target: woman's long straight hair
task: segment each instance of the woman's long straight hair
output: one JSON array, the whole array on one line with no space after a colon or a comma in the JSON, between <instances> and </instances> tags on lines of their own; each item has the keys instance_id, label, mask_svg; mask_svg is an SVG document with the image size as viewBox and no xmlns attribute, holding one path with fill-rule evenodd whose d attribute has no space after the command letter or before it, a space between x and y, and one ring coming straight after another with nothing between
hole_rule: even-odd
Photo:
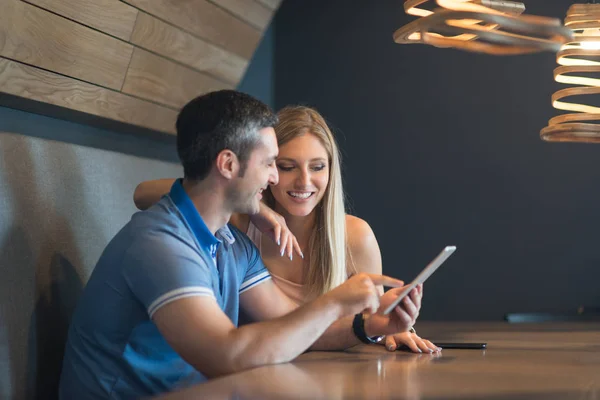
<instances>
[{"instance_id":1,"label":"woman's long straight hair","mask_svg":"<svg viewBox=\"0 0 600 400\"><path fill-rule=\"evenodd\" d=\"M305 293L309 300L327 292L344 282L353 271L348 270L347 263L346 218L341 170L341 159L338 147L332 134L323 117L314 109L303 106L289 106L282 109L278 114L279 123L274 127L279 147L301 135L312 134L318 138L328 153L329 161L329 182L323 198L316 208L315 225L309 240L309 267L305 283ZM270 191L266 191L266 200L268 205L274 207L274 199Z\"/></svg>"}]
</instances>

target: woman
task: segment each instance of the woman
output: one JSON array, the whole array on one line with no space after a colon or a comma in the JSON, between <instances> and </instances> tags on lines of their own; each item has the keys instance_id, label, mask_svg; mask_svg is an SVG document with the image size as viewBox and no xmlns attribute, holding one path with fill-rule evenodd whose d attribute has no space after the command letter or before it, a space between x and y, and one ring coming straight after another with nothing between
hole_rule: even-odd
<instances>
[{"instance_id":1,"label":"woman","mask_svg":"<svg viewBox=\"0 0 600 400\"><path fill-rule=\"evenodd\" d=\"M279 113L279 122L275 128L279 149L279 155L276 162L279 174L279 183L271 187L263 193L266 205L284 218L282 234L271 231L268 235L272 240L263 240L269 224L257 228L255 224L261 218L251 218L246 215L235 215L230 221L248 235L257 246L274 282L298 305L310 300L336 287L357 272L382 274L382 263L380 251L372 229L364 220L345 213L339 151L333 136L322 116L313 109L301 106L283 108ZM139 209L143 209L158 201L161 196L169 190L172 180L142 182L136 189L134 200ZM429 341L420 338L413 331L387 337L385 344L388 350L393 351L401 344L408 346L413 352L433 352L441 350ZM270 211L265 206L261 213L269 218ZM293 257L293 247L302 257ZM304 255L300 249L307 250Z\"/></svg>"}]
</instances>

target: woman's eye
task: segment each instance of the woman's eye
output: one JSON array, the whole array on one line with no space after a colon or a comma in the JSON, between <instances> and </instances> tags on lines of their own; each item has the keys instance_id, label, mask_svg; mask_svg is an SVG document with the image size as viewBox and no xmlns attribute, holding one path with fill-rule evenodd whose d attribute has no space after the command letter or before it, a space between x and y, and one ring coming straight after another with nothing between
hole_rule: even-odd
<instances>
[{"instance_id":1,"label":"woman's eye","mask_svg":"<svg viewBox=\"0 0 600 400\"><path fill-rule=\"evenodd\" d=\"M325 165L316 165L318 166L314 166L313 169L315 171L320 171L324 169L325 169Z\"/></svg>"},{"instance_id":2,"label":"woman's eye","mask_svg":"<svg viewBox=\"0 0 600 400\"><path fill-rule=\"evenodd\" d=\"M290 171L295 167L291 166L278 165L278 168L283 171Z\"/></svg>"}]
</instances>

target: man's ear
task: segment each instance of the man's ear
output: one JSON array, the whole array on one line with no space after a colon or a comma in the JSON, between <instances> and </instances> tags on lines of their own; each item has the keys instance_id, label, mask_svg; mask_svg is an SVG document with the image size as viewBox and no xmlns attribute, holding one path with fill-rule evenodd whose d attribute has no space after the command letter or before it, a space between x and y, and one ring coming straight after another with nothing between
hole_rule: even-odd
<instances>
[{"instance_id":1,"label":"man's ear","mask_svg":"<svg viewBox=\"0 0 600 400\"><path fill-rule=\"evenodd\" d=\"M236 154L232 151L228 149L224 149L217 155L216 162L216 167L218 171L224 178L228 179L232 179L235 177L237 177L240 169L240 163L238 158Z\"/></svg>"}]
</instances>

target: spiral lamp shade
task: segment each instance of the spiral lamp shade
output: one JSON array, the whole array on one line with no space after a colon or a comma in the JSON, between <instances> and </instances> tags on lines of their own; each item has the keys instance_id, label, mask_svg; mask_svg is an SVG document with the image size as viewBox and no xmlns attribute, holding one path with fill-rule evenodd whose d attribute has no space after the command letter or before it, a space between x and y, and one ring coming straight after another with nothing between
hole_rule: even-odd
<instances>
[{"instance_id":1,"label":"spiral lamp shade","mask_svg":"<svg viewBox=\"0 0 600 400\"><path fill-rule=\"evenodd\" d=\"M552 97L552 104L557 109L571 112L554 117L549 121L549 125L542 130L540 135L543 140L561 142L581 142L600 143L600 107L583 104L597 96L587 96L600 94L600 4L574 4L568 10L564 25L573 31L574 39L563 46L557 54L557 62L560 66L553 71L556 82L567 84L572 86L557 91Z\"/></svg>"},{"instance_id":2,"label":"spiral lamp shade","mask_svg":"<svg viewBox=\"0 0 600 400\"><path fill-rule=\"evenodd\" d=\"M512 1L494 0L435 0L435 4L440 8L429 10L424 7L431 0L406 0L404 5L405 13L421 17L397 30L393 35L395 43L404 44L421 43L441 47L448 47L477 52L498 55L506 55L530 53L542 51L558 51L564 43L571 39L571 31L563 26L558 19L535 16L521 15L525 8L522 3Z\"/></svg>"}]
</instances>

